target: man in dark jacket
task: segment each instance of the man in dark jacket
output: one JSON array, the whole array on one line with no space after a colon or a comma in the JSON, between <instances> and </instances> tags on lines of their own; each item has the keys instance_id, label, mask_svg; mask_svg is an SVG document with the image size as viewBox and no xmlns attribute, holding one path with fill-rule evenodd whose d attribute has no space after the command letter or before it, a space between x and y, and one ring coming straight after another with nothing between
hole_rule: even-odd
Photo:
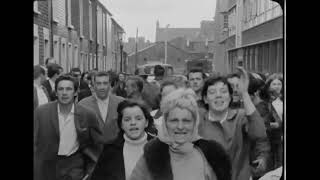
<instances>
[{"instance_id":1,"label":"man in dark jacket","mask_svg":"<svg viewBox=\"0 0 320 180\"><path fill-rule=\"evenodd\" d=\"M88 97L92 95L89 86L85 81L81 79L81 70L78 68L72 68L71 71L72 76L75 77L79 85L78 94L77 98L78 96L77 102L78 102L83 99L83 98Z\"/></svg>"},{"instance_id":2,"label":"man in dark jacket","mask_svg":"<svg viewBox=\"0 0 320 180\"><path fill-rule=\"evenodd\" d=\"M38 107L34 113L34 180L60 180L65 179L80 180L89 175L93 165L98 156L93 150L102 145L101 144L102 131L99 126L97 116L87 108L74 104L74 96L78 87L74 80L71 76L60 76L55 83L55 90L57 94L57 100Z\"/></svg>"},{"instance_id":3,"label":"man in dark jacket","mask_svg":"<svg viewBox=\"0 0 320 180\"><path fill-rule=\"evenodd\" d=\"M113 93L118 96L120 96L124 98L128 97L127 96L125 89L125 75L123 73L119 73L118 77L118 81L116 83L115 87L113 89Z\"/></svg>"},{"instance_id":4,"label":"man in dark jacket","mask_svg":"<svg viewBox=\"0 0 320 180\"><path fill-rule=\"evenodd\" d=\"M55 82L56 80L59 76L61 72L60 71L60 66L57 64L48 64L47 68L48 70L48 74L49 80L44 81L42 85L45 87L49 95L49 101L53 101L57 99L55 92Z\"/></svg>"}]
</instances>

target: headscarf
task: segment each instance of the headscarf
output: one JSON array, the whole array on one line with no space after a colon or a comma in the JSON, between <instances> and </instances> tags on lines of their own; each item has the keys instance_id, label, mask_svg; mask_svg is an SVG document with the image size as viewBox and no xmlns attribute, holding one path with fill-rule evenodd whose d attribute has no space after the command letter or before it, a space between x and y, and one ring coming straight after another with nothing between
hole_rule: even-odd
<instances>
[{"instance_id":1,"label":"headscarf","mask_svg":"<svg viewBox=\"0 0 320 180\"><path fill-rule=\"evenodd\" d=\"M158 136L159 140L169 145L170 149L174 152L181 153L185 153L189 152L193 150L193 142L201 138L198 134L198 128L200 120L197 103L195 99L196 95L192 89L188 89L180 88L176 90L175 90L164 97L164 98L161 102L161 110L163 113L162 123L161 124L158 132ZM176 108L176 107L190 111L193 116L195 121L192 134L191 135L187 142L183 144L179 144L175 142L173 138L169 135L168 130L166 124L167 117L170 111Z\"/></svg>"}]
</instances>

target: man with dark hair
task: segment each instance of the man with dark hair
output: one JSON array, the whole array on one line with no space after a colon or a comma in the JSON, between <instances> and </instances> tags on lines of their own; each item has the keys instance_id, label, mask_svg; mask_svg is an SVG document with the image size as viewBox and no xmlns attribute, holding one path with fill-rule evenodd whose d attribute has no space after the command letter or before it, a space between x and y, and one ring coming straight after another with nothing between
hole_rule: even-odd
<instances>
[{"instance_id":1,"label":"man with dark hair","mask_svg":"<svg viewBox=\"0 0 320 180\"><path fill-rule=\"evenodd\" d=\"M81 78L81 72L80 68L72 68L70 72L72 76L76 78L77 82L78 82L79 88L77 95L77 99L76 102L78 102L82 100L82 99L86 97L91 96L91 92L89 87L87 83L83 80Z\"/></svg>"},{"instance_id":2,"label":"man with dark hair","mask_svg":"<svg viewBox=\"0 0 320 180\"><path fill-rule=\"evenodd\" d=\"M142 94L143 94L144 85L145 85L144 81L141 77L137 76L132 76L127 78L126 85L125 89L127 94L127 99L137 102L143 105L151 112L152 108L147 102L145 98Z\"/></svg>"},{"instance_id":3,"label":"man with dark hair","mask_svg":"<svg viewBox=\"0 0 320 180\"><path fill-rule=\"evenodd\" d=\"M49 101L53 101L57 99L55 92L55 82L57 78L58 78L60 74L60 69L59 71L60 66L56 64L48 64L48 74L49 80L44 81L42 85L45 87L49 95Z\"/></svg>"},{"instance_id":4,"label":"man with dark hair","mask_svg":"<svg viewBox=\"0 0 320 180\"><path fill-rule=\"evenodd\" d=\"M49 102L49 96L47 90L41 85L45 80L45 71L40 65L36 65L35 67L34 65L34 109L40 105L45 104Z\"/></svg>"},{"instance_id":5,"label":"man with dark hair","mask_svg":"<svg viewBox=\"0 0 320 180\"><path fill-rule=\"evenodd\" d=\"M99 126L97 117L95 113L86 108L75 104L74 99L77 89L77 85L71 76L59 76L55 82L55 90L57 94L57 101L50 102L35 109L34 114L34 180L57 180L64 179L81 180L89 174L98 156L95 152L95 149L102 145L101 140L102 132Z\"/></svg>"},{"instance_id":6,"label":"man with dark hair","mask_svg":"<svg viewBox=\"0 0 320 180\"><path fill-rule=\"evenodd\" d=\"M204 81L206 77L205 73L200 69L191 69L188 74L187 76L189 81L190 88L195 92L197 96L197 100L199 107L204 107L204 103L202 99L202 94L201 94L204 83Z\"/></svg>"},{"instance_id":7,"label":"man with dark hair","mask_svg":"<svg viewBox=\"0 0 320 180\"><path fill-rule=\"evenodd\" d=\"M93 80L92 78L95 93L90 96L83 99L79 102L79 104L92 110L96 113L99 118L99 124L103 131L103 143L109 143L117 137L119 130L116 120L117 116L117 111L116 111L118 104L124 100L124 98L115 95L111 93L110 77L110 73L103 71L94 74Z\"/></svg>"},{"instance_id":8,"label":"man with dark hair","mask_svg":"<svg viewBox=\"0 0 320 180\"><path fill-rule=\"evenodd\" d=\"M240 75L236 73L234 73L227 76L227 81L230 83L233 90L232 99L232 104L231 102L230 107L234 109L243 107L243 105L239 90L239 87Z\"/></svg>"},{"instance_id":9,"label":"man with dark hair","mask_svg":"<svg viewBox=\"0 0 320 180\"><path fill-rule=\"evenodd\" d=\"M160 87L163 80L165 74L165 70L164 67L163 67L160 65L156 65L154 68L154 72L155 80L157 83L159 87Z\"/></svg>"},{"instance_id":10,"label":"man with dark hair","mask_svg":"<svg viewBox=\"0 0 320 180\"><path fill-rule=\"evenodd\" d=\"M46 59L45 61L45 65L47 68L49 64L56 64L55 59L51 57L50 57Z\"/></svg>"}]
</instances>

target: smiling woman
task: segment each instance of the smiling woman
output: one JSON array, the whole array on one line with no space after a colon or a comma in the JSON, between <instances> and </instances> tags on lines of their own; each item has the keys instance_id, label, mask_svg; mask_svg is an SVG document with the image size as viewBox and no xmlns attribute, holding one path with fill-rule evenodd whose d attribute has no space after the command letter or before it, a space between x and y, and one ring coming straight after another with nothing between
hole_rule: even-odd
<instances>
[{"instance_id":1,"label":"smiling woman","mask_svg":"<svg viewBox=\"0 0 320 180\"><path fill-rule=\"evenodd\" d=\"M263 120L253 103L248 92L249 77L247 73L244 69L239 67L240 74L238 86L237 90L243 101L243 108L231 108L230 105L232 102L232 89L230 84L225 77L218 76L210 78L205 81L202 93L202 97L207 106L207 112L203 113L201 122L199 126L199 133L203 138L214 140L222 144L227 151L229 156L232 157L232 180L243 179L249 179L251 174L250 163L257 163L255 171L264 172L266 167L266 155L270 149L268 142L265 125ZM249 155L252 153L250 149L251 146L257 149L258 154L256 159L250 162Z\"/></svg>"}]
</instances>

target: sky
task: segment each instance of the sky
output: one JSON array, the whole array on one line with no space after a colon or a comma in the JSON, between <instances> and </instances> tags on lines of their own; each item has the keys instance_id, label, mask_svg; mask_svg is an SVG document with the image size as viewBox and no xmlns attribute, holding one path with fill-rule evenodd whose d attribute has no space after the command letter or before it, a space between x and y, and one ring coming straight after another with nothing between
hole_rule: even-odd
<instances>
[{"instance_id":1,"label":"sky","mask_svg":"<svg viewBox=\"0 0 320 180\"><path fill-rule=\"evenodd\" d=\"M135 37L137 29L138 27L138 36L144 36L146 40L155 41L156 21L159 20L160 27L165 27L168 23L170 28L200 28L200 22L203 20L213 20L215 12L216 0L99 0L112 14L114 19L123 27L126 33L125 35L125 39L127 42L128 37Z\"/></svg>"}]
</instances>

